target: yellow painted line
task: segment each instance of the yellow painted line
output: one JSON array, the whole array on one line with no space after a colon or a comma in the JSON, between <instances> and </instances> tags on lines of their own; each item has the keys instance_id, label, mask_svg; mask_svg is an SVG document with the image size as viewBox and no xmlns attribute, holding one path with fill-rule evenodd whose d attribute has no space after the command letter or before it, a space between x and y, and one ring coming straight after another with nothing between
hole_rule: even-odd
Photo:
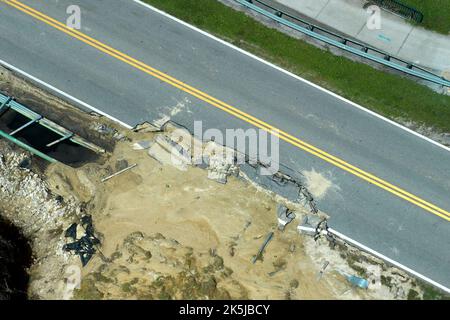
<instances>
[{"instance_id":1,"label":"yellow painted line","mask_svg":"<svg viewBox=\"0 0 450 320\"><path fill-rule=\"evenodd\" d=\"M379 187L450 222L450 213L398 187L348 163L309 144L250 115L178 80L154 68L92 38L77 30L71 29L64 24L16 0L2 0L7 4L79 40L99 50L156 78L196 97L236 117L257 127L267 131L283 140L304 150L366 181Z\"/></svg>"},{"instance_id":2,"label":"yellow painted line","mask_svg":"<svg viewBox=\"0 0 450 320\"><path fill-rule=\"evenodd\" d=\"M136 64L145 69L152 72L150 74L154 76L159 76L158 78L163 81L165 80L159 77L165 78L167 83L172 85L176 84L185 87L182 90L192 94L192 91L202 96L201 99L211 104L212 101L232 110L256 122L257 122L271 130L275 130L279 131L281 135L285 136L319 153L372 179L377 182L395 190L403 194L408 197L412 198L421 203L445 214L441 209L419 198L414 195L403 190L375 176L339 159L301 140L258 119L241 111L194 88L135 59L86 35L76 30L69 28L64 24L30 7L23 4L16 0L11 0L9 1L14 2L33 13L40 16L42 19L50 21L52 25L55 24L62 28L67 30L76 35L83 38L88 41L90 45L94 44L103 48L102 51L107 50L129 61L133 62L133 67ZM140 69L145 72L147 71Z\"/></svg>"}]
</instances>

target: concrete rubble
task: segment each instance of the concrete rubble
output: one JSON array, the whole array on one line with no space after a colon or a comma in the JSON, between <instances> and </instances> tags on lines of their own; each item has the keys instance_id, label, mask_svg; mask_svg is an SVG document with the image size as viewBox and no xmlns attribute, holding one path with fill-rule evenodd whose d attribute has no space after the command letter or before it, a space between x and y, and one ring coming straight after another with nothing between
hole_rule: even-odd
<instances>
[{"instance_id":1,"label":"concrete rubble","mask_svg":"<svg viewBox=\"0 0 450 320\"><path fill-rule=\"evenodd\" d=\"M29 271L31 280L28 296L49 299L59 299L63 294L65 286L63 274L66 266L78 263L68 254L63 252L62 248L65 242L62 236L54 230L63 229L81 213L79 203L73 198L64 198L50 192L47 183L37 174L19 165L29 157L25 152L13 150L7 145L0 141L0 145L2 152L0 156L0 210L3 216L21 229L23 233L31 242L33 253L36 259Z\"/></svg>"},{"instance_id":2,"label":"concrete rubble","mask_svg":"<svg viewBox=\"0 0 450 320\"><path fill-rule=\"evenodd\" d=\"M152 144L151 141L147 140L143 140L141 141L135 142L133 145L133 150L146 150L150 148Z\"/></svg>"},{"instance_id":3,"label":"concrete rubble","mask_svg":"<svg viewBox=\"0 0 450 320\"><path fill-rule=\"evenodd\" d=\"M285 229L286 225L292 222L296 217L296 215L290 210L285 206L281 204L278 204L277 207L278 228L278 229L282 231Z\"/></svg>"},{"instance_id":4,"label":"concrete rubble","mask_svg":"<svg viewBox=\"0 0 450 320\"><path fill-rule=\"evenodd\" d=\"M172 122L167 118L162 118L157 127L147 124L159 130L152 141L142 140L132 144L133 150L148 150L148 154L162 164L173 166L182 171L186 171L189 166L195 166L208 171L208 178L222 184L227 183L228 176L238 176L252 183L261 188L271 192L292 203L299 203L307 207L314 215L319 212L313 197L306 187L302 184L302 174L282 165L282 170L270 175L262 175L260 171L266 167L258 161L251 161L244 155L238 155L236 151L230 148L220 145L213 141L204 142L192 136L189 131ZM238 163L238 158L245 159L244 163Z\"/></svg>"},{"instance_id":5,"label":"concrete rubble","mask_svg":"<svg viewBox=\"0 0 450 320\"><path fill-rule=\"evenodd\" d=\"M254 165L246 163L240 166L240 171L246 179L253 181L256 184L281 196L289 201L294 202L299 202L299 191L300 189L298 183L297 183L289 177L279 172L273 175L259 175L260 169L261 169L259 165Z\"/></svg>"}]
</instances>

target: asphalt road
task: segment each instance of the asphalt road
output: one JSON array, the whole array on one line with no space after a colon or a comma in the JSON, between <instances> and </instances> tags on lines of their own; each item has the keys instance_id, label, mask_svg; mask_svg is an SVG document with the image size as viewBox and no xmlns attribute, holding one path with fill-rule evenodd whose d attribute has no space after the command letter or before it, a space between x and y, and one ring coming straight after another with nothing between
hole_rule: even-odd
<instances>
[{"instance_id":1,"label":"asphalt road","mask_svg":"<svg viewBox=\"0 0 450 320\"><path fill-rule=\"evenodd\" d=\"M82 32L116 49L315 146L446 210L450 211L450 152L357 108L346 102L239 52L166 17L128 0L24 0L22 2L59 21L66 22L66 7L77 3L82 9ZM169 115L177 122L192 129L194 120L202 120L204 129L249 128L253 126L193 96L92 47L0 1L0 59L11 64L132 126ZM319 209L331 215L330 226L348 236L445 286L450 288L450 225L448 221L284 141L280 141L280 162L300 172L316 171L331 182L332 186L318 201Z\"/></svg>"}]
</instances>

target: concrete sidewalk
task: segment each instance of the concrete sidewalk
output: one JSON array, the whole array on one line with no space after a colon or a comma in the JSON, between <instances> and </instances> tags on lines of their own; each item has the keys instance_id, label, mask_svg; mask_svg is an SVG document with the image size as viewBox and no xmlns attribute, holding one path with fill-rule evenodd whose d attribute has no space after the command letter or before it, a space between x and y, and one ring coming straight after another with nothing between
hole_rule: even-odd
<instances>
[{"instance_id":1,"label":"concrete sidewalk","mask_svg":"<svg viewBox=\"0 0 450 320\"><path fill-rule=\"evenodd\" d=\"M381 10L381 30L370 30L366 25L370 14L364 8L364 4L368 1L360 0L274 0L322 24L330 27L358 40L385 51L394 56L402 58L422 66L432 69L441 74L450 75L450 37L412 25L400 17L385 11Z\"/></svg>"}]
</instances>

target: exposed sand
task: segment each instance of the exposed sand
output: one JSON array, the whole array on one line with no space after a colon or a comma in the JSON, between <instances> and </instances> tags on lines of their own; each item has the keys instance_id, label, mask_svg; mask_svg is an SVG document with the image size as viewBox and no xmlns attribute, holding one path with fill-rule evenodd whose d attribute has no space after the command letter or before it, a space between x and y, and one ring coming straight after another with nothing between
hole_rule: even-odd
<instances>
[{"instance_id":1,"label":"exposed sand","mask_svg":"<svg viewBox=\"0 0 450 320\"><path fill-rule=\"evenodd\" d=\"M317 172L313 169L310 171L304 171L302 172L305 178L305 182L306 186L311 194L313 195L315 199L320 199L325 196L329 189L334 187L332 181L321 173Z\"/></svg>"},{"instance_id":2,"label":"exposed sand","mask_svg":"<svg viewBox=\"0 0 450 320\"><path fill-rule=\"evenodd\" d=\"M329 299L336 298L331 285L326 281L317 282L315 278L317 270L312 262L305 254L301 238L296 230L296 223L292 223L285 232L276 231L276 205L275 201L246 182L237 178L230 178L228 183L224 185L207 179L207 171L191 167L184 173L171 166L164 166L148 156L146 152L132 150L128 141L119 144L108 163L113 164L118 160L127 159L129 163L138 163L137 167L104 183L98 183L101 177L106 176L106 172L90 170L89 165L80 169L91 173L72 175L70 183L74 191L86 200L89 193L94 197L89 211L93 215L96 228L104 240L102 250L107 257L111 256L129 234L138 231L148 235L161 234L167 238L176 240L183 246L191 247L198 254L205 255L214 250L223 260L225 266L233 271L232 278L245 288L248 297L254 299L283 299L287 297L298 299L312 298L319 299ZM269 231L275 231L274 239L269 243L263 261L251 262ZM84 269L84 274L94 271L102 262L98 256ZM55 175L60 171L60 167L56 166L49 170ZM84 181L87 175L91 183ZM87 191L95 184L95 190ZM291 288L297 282L299 287Z\"/></svg>"}]
</instances>

